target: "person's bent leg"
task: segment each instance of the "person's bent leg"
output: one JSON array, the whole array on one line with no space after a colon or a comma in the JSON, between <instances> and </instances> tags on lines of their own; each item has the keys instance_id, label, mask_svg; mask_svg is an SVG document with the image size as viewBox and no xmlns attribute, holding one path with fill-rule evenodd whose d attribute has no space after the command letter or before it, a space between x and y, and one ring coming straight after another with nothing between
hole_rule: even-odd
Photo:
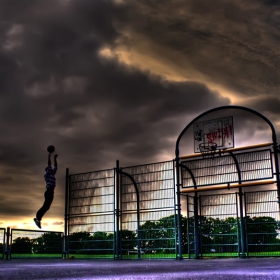
<instances>
[{"instance_id":1,"label":"person's bent leg","mask_svg":"<svg viewBox=\"0 0 280 280\"><path fill-rule=\"evenodd\" d=\"M51 188L47 188L44 195L45 199L43 206L39 209L36 215L36 217L40 222L44 215L49 209L52 203L54 196L54 190Z\"/></svg>"}]
</instances>

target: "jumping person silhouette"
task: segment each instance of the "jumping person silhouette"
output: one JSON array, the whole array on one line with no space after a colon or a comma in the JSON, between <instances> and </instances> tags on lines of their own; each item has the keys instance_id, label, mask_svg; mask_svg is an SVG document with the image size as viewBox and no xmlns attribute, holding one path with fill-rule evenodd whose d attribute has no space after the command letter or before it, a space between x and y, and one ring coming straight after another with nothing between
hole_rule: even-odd
<instances>
[{"instance_id":1,"label":"jumping person silhouette","mask_svg":"<svg viewBox=\"0 0 280 280\"><path fill-rule=\"evenodd\" d=\"M41 228L41 222L42 218L44 215L49 209L52 203L54 196L54 190L56 186L56 180L55 176L57 169L57 153L54 157L54 168L52 168L51 163L51 153L49 153L48 158L48 165L45 170L46 172L44 176L45 177L46 185L46 190L44 194L45 200L43 205L38 211L35 218L34 219L35 224L40 228Z\"/></svg>"}]
</instances>

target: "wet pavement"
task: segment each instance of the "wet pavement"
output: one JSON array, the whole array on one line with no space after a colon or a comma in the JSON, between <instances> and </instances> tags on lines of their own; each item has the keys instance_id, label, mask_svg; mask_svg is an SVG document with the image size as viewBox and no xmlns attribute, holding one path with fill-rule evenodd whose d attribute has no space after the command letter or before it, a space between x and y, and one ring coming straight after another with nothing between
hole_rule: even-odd
<instances>
[{"instance_id":1,"label":"wet pavement","mask_svg":"<svg viewBox=\"0 0 280 280\"><path fill-rule=\"evenodd\" d=\"M0 260L0 279L10 280L18 279L23 280L36 279L69 280L80 279L120 280L127 279L155 279L159 280L170 279L224 279L228 280L235 279L256 279L261 280L280 279L280 258L261 258L239 259L203 259L177 260L87 260L69 259L65 260L61 259L38 259L34 260L30 259L22 259Z\"/></svg>"}]
</instances>

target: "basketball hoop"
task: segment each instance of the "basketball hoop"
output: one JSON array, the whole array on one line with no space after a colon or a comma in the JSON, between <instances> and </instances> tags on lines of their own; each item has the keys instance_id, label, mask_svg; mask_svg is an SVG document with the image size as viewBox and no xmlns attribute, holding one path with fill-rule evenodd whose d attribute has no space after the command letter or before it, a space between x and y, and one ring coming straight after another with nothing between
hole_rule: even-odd
<instances>
[{"instance_id":1,"label":"basketball hoop","mask_svg":"<svg viewBox=\"0 0 280 280\"><path fill-rule=\"evenodd\" d=\"M208 142L207 143L203 143L199 144L199 148L201 153L203 157L204 158L208 158L206 157L213 158L214 158L215 153L217 149L217 143L211 142L212 143Z\"/></svg>"}]
</instances>

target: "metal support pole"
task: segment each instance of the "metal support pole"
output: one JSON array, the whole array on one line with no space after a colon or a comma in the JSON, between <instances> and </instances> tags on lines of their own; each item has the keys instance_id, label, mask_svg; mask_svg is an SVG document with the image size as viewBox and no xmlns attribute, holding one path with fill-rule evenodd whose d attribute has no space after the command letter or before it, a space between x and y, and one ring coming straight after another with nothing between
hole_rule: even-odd
<instances>
[{"instance_id":1,"label":"metal support pole","mask_svg":"<svg viewBox=\"0 0 280 280\"><path fill-rule=\"evenodd\" d=\"M245 238L246 242L246 250L247 256L248 258L250 253L249 250L249 244L248 246L249 242L248 238L248 234L247 230L248 232L247 221L247 211L246 207L247 209L246 204L247 204L246 199L246 193L244 193L244 198L245 212L245 216L246 222L245 226L246 232L246 240ZM278 205L279 207L279 204Z\"/></svg>"},{"instance_id":2,"label":"metal support pole","mask_svg":"<svg viewBox=\"0 0 280 280\"><path fill-rule=\"evenodd\" d=\"M233 152L230 151L229 153L233 159L236 167L236 169L238 176L238 180L239 184L242 184L242 179L241 172L238 161L236 157L233 153Z\"/></svg>"},{"instance_id":3,"label":"metal support pole","mask_svg":"<svg viewBox=\"0 0 280 280\"><path fill-rule=\"evenodd\" d=\"M277 142L276 133L274 132L272 137L273 143L274 156L275 166L276 183L277 187L277 194L278 204L280 204L280 175L279 166L278 153L280 153Z\"/></svg>"},{"instance_id":4,"label":"metal support pole","mask_svg":"<svg viewBox=\"0 0 280 280\"><path fill-rule=\"evenodd\" d=\"M177 209L176 202L177 198L176 197L176 173L175 160L173 160L173 192L174 210L174 229L175 245L174 247L176 258L178 254L178 240L177 223L177 217L176 213Z\"/></svg>"},{"instance_id":5,"label":"metal support pole","mask_svg":"<svg viewBox=\"0 0 280 280\"><path fill-rule=\"evenodd\" d=\"M10 259L11 257L10 242L10 238L11 234L10 231L10 227L8 227L6 233L6 247L5 252L6 260Z\"/></svg>"},{"instance_id":6,"label":"metal support pole","mask_svg":"<svg viewBox=\"0 0 280 280\"><path fill-rule=\"evenodd\" d=\"M245 228L244 223L243 206L243 194L241 186L239 189L239 199L240 217L241 235L241 252L240 256L241 258L245 258L246 257L245 248Z\"/></svg>"},{"instance_id":7,"label":"metal support pole","mask_svg":"<svg viewBox=\"0 0 280 280\"><path fill-rule=\"evenodd\" d=\"M189 206L189 195L186 195L187 211L187 232L188 248L188 258L190 258L190 235L189 228L190 224L189 226L190 223L189 220L190 222Z\"/></svg>"},{"instance_id":8,"label":"metal support pole","mask_svg":"<svg viewBox=\"0 0 280 280\"><path fill-rule=\"evenodd\" d=\"M236 213L236 219L237 233L237 237L238 251L238 255L239 257L241 252L240 249L240 227L239 220L238 201L238 194L236 191L235 195ZM245 215L246 217L246 214Z\"/></svg>"},{"instance_id":9,"label":"metal support pole","mask_svg":"<svg viewBox=\"0 0 280 280\"><path fill-rule=\"evenodd\" d=\"M65 186L65 209L64 226L64 244L63 257L66 258L67 258L68 254L69 254L68 249L68 205L69 187L69 168L66 168Z\"/></svg>"},{"instance_id":10,"label":"metal support pole","mask_svg":"<svg viewBox=\"0 0 280 280\"><path fill-rule=\"evenodd\" d=\"M194 198L194 217L195 235L195 258L198 259L200 254L200 244L199 231L198 214L198 196L196 191Z\"/></svg>"},{"instance_id":11,"label":"metal support pole","mask_svg":"<svg viewBox=\"0 0 280 280\"><path fill-rule=\"evenodd\" d=\"M180 165L179 158L177 155L175 160L176 162L176 187L177 193L177 219L178 237L178 250L177 259L181 260L183 259L182 252L182 224L181 205L181 191L180 186L181 188L180 179Z\"/></svg>"},{"instance_id":12,"label":"metal support pole","mask_svg":"<svg viewBox=\"0 0 280 280\"><path fill-rule=\"evenodd\" d=\"M115 259L119 259L121 258L120 249L121 248L120 243L120 232L119 228L120 220L120 210L119 206L120 194L120 187L119 164L119 160L117 160L116 162L116 166L115 185L116 183L115 192L115 236L114 240L115 244Z\"/></svg>"}]
</instances>

